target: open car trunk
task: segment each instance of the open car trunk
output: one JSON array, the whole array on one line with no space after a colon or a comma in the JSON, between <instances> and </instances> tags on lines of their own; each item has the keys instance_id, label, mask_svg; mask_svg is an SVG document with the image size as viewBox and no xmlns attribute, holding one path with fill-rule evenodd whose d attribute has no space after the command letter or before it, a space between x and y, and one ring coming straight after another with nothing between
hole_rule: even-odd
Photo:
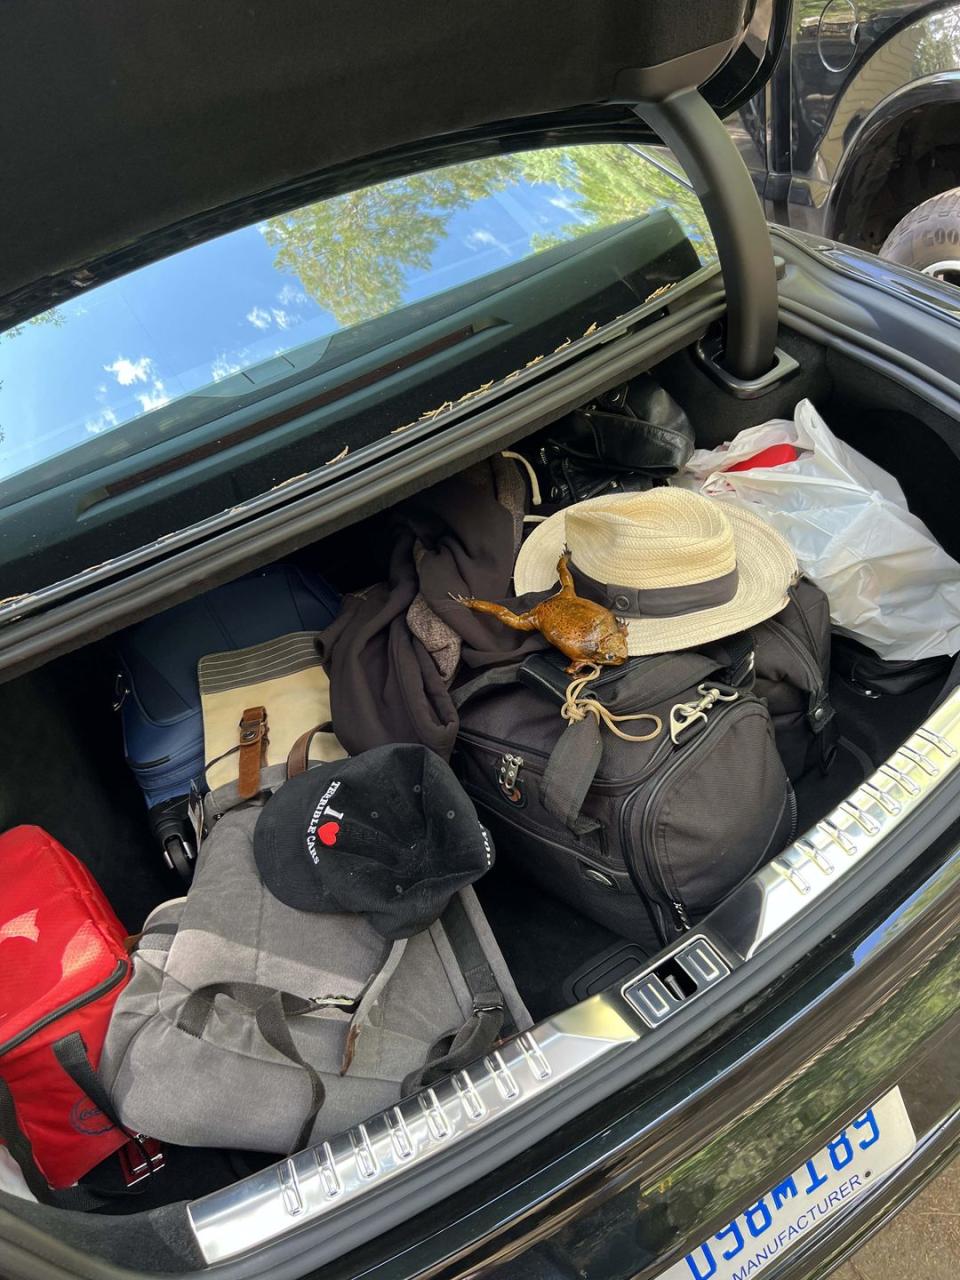
<instances>
[{"instance_id":1,"label":"open car trunk","mask_svg":"<svg viewBox=\"0 0 960 1280\"><path fill-rule=\"evenodd\" d=\"M141 797L124 759L118 718L112 705L118 662L109 636L0 687L0 749L5 763L0 793L0 828L34 822L50 831L89 866L130 933L136 933L153 906L182 893L182 884L160 857ZM837 435L898 477L911 507L950 554L960 556L960 530L954 515L960 465L951 420L903 388L876 376L853 359L782 328L779 343L800 364L796 375L759 400L733 400L708 378L689 350L680 352L651 371L681 404L695 428L698 447L713 448L746 427L776 416L790 416L796 401L808 396ZM476 884L477 893L533 1021L543 1023L640 971L648 958L643 951L533 883L501 836L496 867ZM219 1256L195 1238L185 1204L253 1175L253 1200L264 1191L256 1176L273 1158L219 1150L167 1147L167 1168L147 1182L141 1194L112 1199L92 1216L23 1203L16 1212L62 1238L142 1270L189 1269ZM871 803L857 788L926 720L943 691L943 669L907 692L878 694L834 673L829 690L839 723L840 751L829 774L810 770L796 783L800 837L854 793L856 813ZM388 510L298 552L297 560L318 570L343 593L382 578L390 550ZM112 1217L110 1231L91 1226L91 1218ZM97 1169L89 1181L102 1186L107 1175ZM227 1200L216 1211L231 1212Z\"/></svg>"}]
</instances>

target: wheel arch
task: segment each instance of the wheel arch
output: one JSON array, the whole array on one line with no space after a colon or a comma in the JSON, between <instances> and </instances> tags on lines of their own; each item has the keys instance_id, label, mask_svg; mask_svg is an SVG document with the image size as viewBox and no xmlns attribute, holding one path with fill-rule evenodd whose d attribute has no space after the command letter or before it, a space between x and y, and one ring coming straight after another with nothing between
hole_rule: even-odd
<instances>
[{"instance_id":1,"label":"wheel arch","mask_svg":"<svg viewBox=\"0 0 960 1280\"><path fill-rule=\"evenodd\" d=\"M866 249L878 249L887 235L906 213L929 197L960 184L960 69L935 73L915 80L890 94L868 113L850 138L834 176L824 221L824 230L830 237Z\"/></svg>"}]
</instances>

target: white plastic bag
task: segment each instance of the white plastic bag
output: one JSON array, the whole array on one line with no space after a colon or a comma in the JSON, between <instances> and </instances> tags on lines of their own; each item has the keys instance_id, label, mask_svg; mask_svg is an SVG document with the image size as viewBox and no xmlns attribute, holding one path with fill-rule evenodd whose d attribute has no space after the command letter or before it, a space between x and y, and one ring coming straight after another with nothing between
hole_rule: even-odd
<instances>
[{"instance_id":1,"label":"white plastic bag","mask_svg":"<svg viewBox=\"0 0 960 1280\"><path fill-rule=\"evenodd\" d=\"M716 450L695 452L678 482L707 495L740 502L765 518L790 541L803 571L829 596L833 624L870 646L884 659L912 660L960 651L960 565L938 545L923 523L909 512L904 494L893 476L838 439L807 399L797 404L793 422L777 419L740 433L733 441ZM792 443L800 453L799 459L778 466L730 472L724 469L775 444Z\"/></svg>"},{"instance_id":2,"label":"white plastic bag","mask_svg":"<svg viewBox=\"0 0 960 1280\"><path fill-rule=\"evenodd\" d=\"M5 1146L0 1145L0 1191L28 1200L36 1202L36 1198L29 1189L20 1167Z\"/></svg>"}]
</instances>

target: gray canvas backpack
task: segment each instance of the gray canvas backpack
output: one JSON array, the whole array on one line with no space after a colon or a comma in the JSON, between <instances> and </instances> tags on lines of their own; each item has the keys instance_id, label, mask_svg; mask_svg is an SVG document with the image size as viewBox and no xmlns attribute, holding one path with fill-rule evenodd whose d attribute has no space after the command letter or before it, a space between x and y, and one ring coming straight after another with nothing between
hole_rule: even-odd
<instances>
[{"instance_id":1,"label":"gray canvas backpack","mask_svg":"<svg viewBox=\"0 0 960 1280\"><path fill-rule=\"evenodd\" d=\"M330 1136L488 1052L502 1033L531 1024L472 888L460 892L432 928L401 941L386 943L360 915L302 913L283 904L262 885L253 856L253 835L262 802L232 808L229 787L208 797L208 816L226 809L200 848L196 875L186 897L162 904L149 917L133 954L134 975L117 1002L100 1063L100 1075L125 1126L175 1144L284 1152Z\"/></svg>"}]
</instances>

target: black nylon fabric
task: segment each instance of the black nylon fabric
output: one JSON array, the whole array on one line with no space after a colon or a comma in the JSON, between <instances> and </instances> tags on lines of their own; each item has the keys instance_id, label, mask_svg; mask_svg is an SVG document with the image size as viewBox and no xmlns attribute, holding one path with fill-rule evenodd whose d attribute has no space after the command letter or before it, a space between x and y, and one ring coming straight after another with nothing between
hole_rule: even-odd
<instances>
[{"instance_id":1,"label":"black nylon fabric","mask_svg":"<svg viewBox=\"0 0 960 1280\"><path fill-rule=\"evenodd\" d=\"M338 739L351 754L392 743L420 742L448 759L456 738L458 719L448 677L442 674L433 654L410 628L407 615L418 599L427 605L448 639L455 638L463 666L482 670L548 646L539 633L521 633L459 604L457 596L503 601L515 608L509 594L519 539L518 516L498 500L496 463L490 462L443 482L395 508L389 532L393 546L387 580L345 598L339 617L319 636L318 651L330 678L332 723ZM553 591L527 597L531 604Z\"/></svg>"},{"instance_id":2,"label":"black nylon fabric","mask_svg":"<svg viewBox=\"0 0 960 1280\"><path fill-rule=\"evenodd\" d=\"M773 618L752 629L756 658L755 694L767 702L773 722L777 747L790 779L796 781L808 768L819 767L827 773L836 751L837 727L829 694L831 659L831 634L829 600L811 580L802 577L790 590L790 600L787 606Z\"/></svg>"},{"instance_id":3,"label":"black nylon fabric","mask_svg":"<svg viewBox=\"0 0 960 1280\"><path fill-rule=\"evenodd\" d=\"M468 987L473 1003L473 1013L459 1029L437 1041L423 1069L409 1075L402 1083L401 1092L405 1096L421 1087L430 1085L450 1074L467 1066L490 1051L499 1037L513 1027L501 991L461 899L457 897L452 899L442 918L443 925Z\"/></svg>"},{"instance_id":4,"label":"black nylon fabric","mask_svg":"<svg viewBox=\"0 0 960 1280\"><path fill-rule=\"evenodd\" d=\"M660 897L665 890L670 903L679 903L692 921L707 913L736 885L788 842L793 834L789 802L790 788L777 752L769 714L756 699L744 699L738 703L721 707L695 747L679 754L656 782L651 782L630 806L630 837L643 848L644 854L636 869L650 867L640 879L652 898Z\"/></svg>"},{"instance_id":5,"label":"black nylon fabric","mask_svg":"<svg viewBox=\"0 0 960 1280\"><path fill-rule=\"evenodd\" d=\"M595 768L582 741L594 732L585 720L567 727L560 714L564 676L555 670L550 655L536 655L525 661L516 686L490 682L461 705L461 730L453 766L500 844L501 858L515 858L525 874L610 929L652 950L703 914L793 837L793 793L777 751L766 705L748 692L752 676L736 638L711 655L692 652L635 659L599 677L589 690L615 713L648 712L661 717L664 730L650 742L626 742L600 727L600 759ZM671 711L682 704L695 704L711 688L723 695L673 743L670 733ZM511 756L516 781L510 788L500 783L506 757ZM739 673L740 685L723 683L733 669Z\"/></svg>"}]
</instances>

